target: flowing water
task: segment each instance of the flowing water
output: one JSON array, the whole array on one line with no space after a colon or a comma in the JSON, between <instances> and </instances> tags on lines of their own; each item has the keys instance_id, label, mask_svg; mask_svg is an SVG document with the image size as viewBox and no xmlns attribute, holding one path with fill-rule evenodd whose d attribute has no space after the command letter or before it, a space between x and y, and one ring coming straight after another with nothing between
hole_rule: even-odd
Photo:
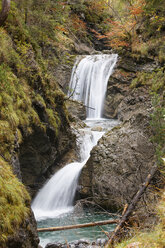
<instances>
[{"instance_id":1,"label":"flowing water","mask_svg":"<svg viewBox=\"0 0 165 248\"><path fill-rule=\"evenodd\" d=\"M108 79L112 73L117 61L117 54L107 55L109 54L103 54L99 55L89 55L84 58L80 61L78 59L74 66L71 77L69 89L68 96L72 96L73 100L83 101L86 106L88 106L87 111L87 118L93 118L97 119L101 118L102 114L103 104L107 88Z\"/></svg>"},{"instance_id":2,"label":"flowing water","mask_svg":"<svg viewBox=\"0 0 165 248\"><path fill-rule=\"evenodd\" d=\"M106 91L108 79L112 72L117 60L117 55L113 54L114 55L99 55L87 56L74 66L71 79L71 86L74 90L73 99L83 100L85 104L96 109L88 109L87 116L88 117L86 121L87 127L82 130L80 130L82 134L82 141L80 147L80 161L76 161L67 165L56 173L50 180L48 180L42 189L38 193L32 204L32 208L38 223L38 227L46 227L79 223L89 222L98 220L109 219L110 217L105 214L99 214L95 212L92 213L88 210L83 210L75 213L73 204L79 178L81 171L87 160L89 159L91 150L95 146L106 130L110 129L119 123L115 120L101 119L102 111L102 107ZM77 231L71 230L53 233L43 233L40 235L41 241L41 245L44 245L49 242L62 241L60 242L71 241L82 238L95 239L104 235L104 234L99 227L95 227ZM103 230L111 230L112 226L106 226ZM93 131L98 129L102 131Z\"/></svg>"},{"instance_id":3,"label":"flowing water","mask_svg":"<svg viewBox=\"0 0 165 248\"><path fill-rule=\"evenodd\" d=\"M74 162L67 165L56 173L45 185L39 192L33 202L32 206L36 219L39 220L47 218L52 218L57 216L60 214L66 213L73 210L73 202L75 194L77 187L78 178L82 168L85 164L90 154L91 149L96 145L98 140L100 139L103 134L103 132L92 131L88 130L84 131L83 141L80 150L81 162Z\"/></svg>"}]
</instances>

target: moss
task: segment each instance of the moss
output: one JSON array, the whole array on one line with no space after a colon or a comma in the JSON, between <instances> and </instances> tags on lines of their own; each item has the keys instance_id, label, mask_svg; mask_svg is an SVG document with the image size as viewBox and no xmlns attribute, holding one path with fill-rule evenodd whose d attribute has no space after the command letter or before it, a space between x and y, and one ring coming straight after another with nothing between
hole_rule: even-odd
<instances>
[{"instance_id":1,"label":"moss","mask_svg":"<svg viewBox=\"0 0 165 248\"><path fill-rule=\"evenodd\" d=\"M46 104L42 96L38 94L33 98L38 102L40 102L46 109Z\"/></svg>"},{"instance_id":2,"label":"moss","mask_svg":"<svg viewBox=\"0 0 165 248\"><path fill-rule=\"evenodd\" d=\"M0 86L0 106L1 104L0 115L1 118L0 123L1 128L0 131L0 139L3 145L0 148L0 152L8 158L10 158L11 151L14 143L14 137L17 130L22 127L26 130L27 129L34 124L40 126L41 124L40 120L37 113L35 111L32 106L31 91L32 91L28 85L26 81L22 80L20 81L18 77L14 74L9 66L3 63L0 66L0 81L2 82Z\"/></svg>"},{"instance_id":3,"label":"moss","mask_svg":"<svg viewBox=\"0 0 165 248\"><path fill-rule=\"evenodd\" d=\"M11 169L8 163L6 162L0 157L0 243L1 243L5 242L8 237L9 236L13 234L19 227L22 222L28 217L29 211L30 198L29 195L24 187L13 174Z\"/></svg>"},{"instance_id":4,"label":"moss","mask_svg":"<svg viewBox=\"0 0 165 248\"><path fill-rule=\"evenodd\" d=\"M9 65L13 66L14 63L18 64L22 64L18 55L14 49L13 50L13 45L11 37L10 37L6 31L2 28L0 28L0 62L2 62L2 61Z\"/></svg>"},{"instance_id":5,"label":"moss","mask_svg":"<svg viewBox=\"0 0 165 248\"><path fill-rule=\"evenodd\" d=\"M164 91L165 87L165 74L163 66L162 68L156 70L152 72L139 72L137 73L137 77L133 80L131 84L131 88L135 88L141 86L148 86L151 90L152 91L157 93L162 92Z\"/></svg>"},{"instance_id":6,"label":"moss","mask_svg":"<svg viewBox=\"0 0 165 248\"><path fill-rule=\"evenodd\" d=\"M49 119L49 122L55 130L56 136L58 136L58 134L61 124L61 122L57 112L55 112L51 109L48 109L47 107L46 111L48 115Z\"/></svg>"}]
</instances>

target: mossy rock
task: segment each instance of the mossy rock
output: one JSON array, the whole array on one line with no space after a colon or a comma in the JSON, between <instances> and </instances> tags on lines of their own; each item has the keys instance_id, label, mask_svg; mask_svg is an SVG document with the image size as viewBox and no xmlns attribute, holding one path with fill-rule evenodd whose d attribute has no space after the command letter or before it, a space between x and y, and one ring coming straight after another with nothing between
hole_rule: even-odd
<instances>
[{"instance_id":1,"label":"mossy rock","mask_svg":"<svg viewBox=\"0 0 165 248\"><path fill-rule=\"evenodd\" d=\"M8 237L16 232L23 221L28 217L29 213L30 201L30 197L22 183L16 178L12 172L12 170L7 162L5 162L3 158L0 157L0 243L5 243Z\"/></svg>"}]
</instances>

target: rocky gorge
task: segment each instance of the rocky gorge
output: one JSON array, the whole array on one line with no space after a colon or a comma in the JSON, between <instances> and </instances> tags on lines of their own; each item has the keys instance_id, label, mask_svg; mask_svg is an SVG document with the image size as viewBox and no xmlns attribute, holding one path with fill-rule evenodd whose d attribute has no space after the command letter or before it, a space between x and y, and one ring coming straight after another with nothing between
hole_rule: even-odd
<instances>
[{"instance_id":1,"label":"rocky gorge","mask_svg":"<svg viewBox=\"0 0 165 248\"><path fill-rule=\"evenodd\" d=\"M154 153L155 155L155 145L150 141L152 134L150 124L152 109L151 98L146 87L140 87L131 89L131 84L136 75L136 69L141 66L143 71L146 67L151 72L156 66L155 61L147 63L137 64L133 59L130 67L125 68L123 65L127 64L130 59L119 57L118 63L109 81L104 108L104 116L110 118L118 118L120 124L104 135L91 152L91 156L84 168L80 177L79 188L79 194L81 198L89 198L104 208L113 211L121 210L125 205L130 203L134 194L136 193L155 162ZM34 127L35 132L31 135L24 138L24 142L16 148L13 158L13 166L16 174L22 179L24 184L28 186L33 195L38 188L40 188L45 181L57 168L59 163L59 168L69 160L71 150L75 145L75 134L68 129L62 126L59 135L60 139L58 140L52 127L49 125L48 118L45 108L41 102L35 101L33 105L43 123L47 123L47 128L46 133ZM150 206L150 202L157 202L152 187L159 187L161 183L159 172L153 181L153 185L150 186L139 203L136 219L139 223L145 219L145 226L150 221L154 222L154 210ZM71 118L75 127L74 122L79 120L77 118L84 119L85 114L85 110L83 106L74 102L70 110L72 113ZM8 241L8 247L14 247L15 241L18 246L22 242L20 238L21 229L20 228L18 238L14 237ZM31 233L34 245L31 246L35 248L38 241L35 230L36 226L35 222L33 221ZM30 247L29 238L27 245L24 241L24 247ZM65 123L64 119L61 119L61 123ZM62 247L59 243L57 247ZM85 247L90 244L84 244ZM34 243L34 235L36 240ZM134 63L134 68L131 67ZM26 223L24 227L26 230Z\"/></svg>"},{"instance_id":2,"label":"rocky gorge","mask_svg":"<svg viewBox=\"0 0 165 248\"><path fill-rule=\"evenodd\" d=\"M119 124L111 130L105 133L96 146L92 150L89 159L81 172L78 188L78 192L79 198L92 204L114 212L119 211L130 204L135 194L136 194L150 172L155 163L155 145L152 141L153 131L151 127L151 116L153 109L151 97L147 87L139 85L135 88L134 81L137 71L148 73L152 73L158 65L156 61L150 59L138 62L135 58L119 56L118 62L109 80L105 103L104 104L104 117L115 118L119 119ZM155 215L155 205L158 201L158 197L153 190L154 187L161 188L163 184L162 177L158 171L148 188L137 205L134 213L130 221L130 225L134 224L147 227L156 223L158 218ZM70 110L74 116L73 123L79 117L84 115L84 109L78 107L79 103L74 102L76 111L74 111L74 104ZM62 247L66 245L61 243L52 243L47 247ZM83 243L82 247L89 247L93 245L87 240L87 243ZM71 247L81 247L73 242L67 244ZM95 248L100 244L93 243Z\"/></svg>"},{"instance_id":3,"label":"rocky gorge","mask_svg":"<svg viewBox=\"0 0 165 248\"><path fill-rule=\"evenodd\" d=\"M91 152L91 156L84 167L79 181L78 194L79 200L88 198L96 204L110 211L121 211L129 204L153 166L157 161L157 149L160 145L153 138L158 129L151 125L154 109L151 92L152 85L156 85L154 90L163 100L164 92L164 62L159 51L159 59L156 50L152 47L148 54L139 55L139 51L135 52L128 49L118 50L106 46L106 38L98 39L98 32L104 33L108 24L109 13L106 8L102 8L99 1L79 1L47 1L26 2L19 0L11 5L11 11L7 20L0 28L0 139L1 143L0 152L0 248L39 248L39 241L36 222L30 207L31 202L30 195L32 199L48 178L66 164L73 161L77 155L78 148L76 144L77 128L86 126L80 121L85 118L86 112L83 104L70 101L66 95L68 89L71 72L77 55L84 55L105 53L110 54L114 52L119 54L118 62L112 75L109 80L104 107L104 117L118 119L120 124L105 134ZM138 204L131 225L135 223L140 226L149 227L156 223L155 210L155 204L159 198L155 192L157 188L163 188L163 181L160 168L154 177L150 185ZM90 246L91 242L85 245L82 240L79 245ZM161 42L155 46L163 50ZM94 245L98 246L102 245L99 241ZM159 151L163 148L162 142ZM164 136L161 132L162 141Z\"/></svg>"}]
</instances>

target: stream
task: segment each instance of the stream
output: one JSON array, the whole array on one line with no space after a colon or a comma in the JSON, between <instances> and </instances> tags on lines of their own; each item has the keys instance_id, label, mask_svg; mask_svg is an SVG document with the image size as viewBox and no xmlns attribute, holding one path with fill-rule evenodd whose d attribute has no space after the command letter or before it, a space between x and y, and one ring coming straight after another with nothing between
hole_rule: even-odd
<instances>
[{"instance_id":1,"label":"stream","mask_svg":"<svg viewBox=\"0 0 165 248\"><path fill-rule=\"evenodd\" d=\"M75 63L72 73L70 88L74 89L73 99L83 101L86 106L91 106L87 110L87 118L85 121L86 127L78 131L81 133L81 140L79 140L80 154L80 159L65 166L52 176L38 193L32 204L32 208L34 212L35 217L38 222L38 227L45 227L69 225L85 223L109 219L113 217L110 214L99 210L87 209L77 209L74 205L74 200L78 184L78 180L82 169L86 163L90 156L90 152L97 143L104 133L108 131L118 124L118 120L102 119L102 111L108 80L113 71L113 69L117 61L117 55L113 54L111 55L95 55L87 56L80 61ZM109 225L102 227L94 227L81 229L53 232L48 232L40 234L41 245L44 246L48 243L59 242L63 243L78 240L82 238L93 241L96 241L97 238L106 237L105 233L101 230L108 231L113 231L114 225Z\"/></svg>"}]
</instances>

